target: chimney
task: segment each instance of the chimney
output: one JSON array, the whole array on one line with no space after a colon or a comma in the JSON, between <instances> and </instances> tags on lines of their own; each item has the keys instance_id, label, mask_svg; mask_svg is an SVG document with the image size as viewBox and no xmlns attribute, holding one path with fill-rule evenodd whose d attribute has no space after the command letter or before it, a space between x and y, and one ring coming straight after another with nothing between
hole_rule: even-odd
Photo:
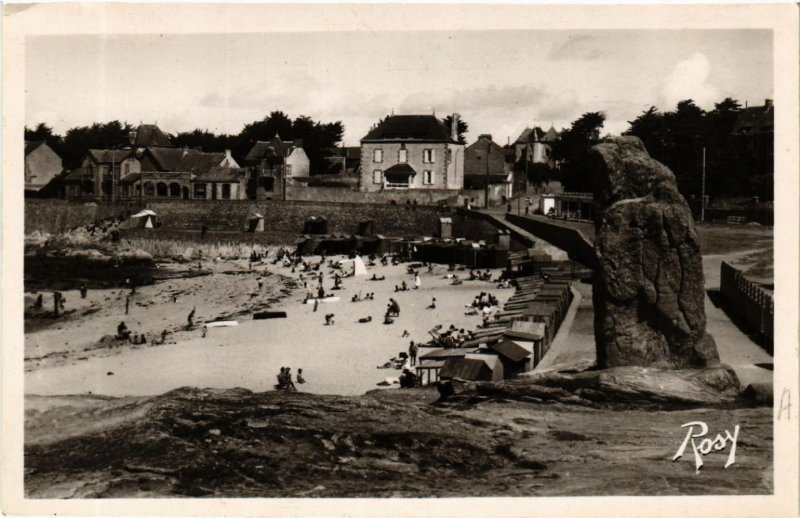
<instances>
[{"instance_id":1,"label":"chimney","mask_svg":"<svg viewBox=\"0 0 800 518\"><path fill-rule=\"evenodd\" d=\"M132 147L135 143L137 132L136 130L131 130L129 133L129 140Z\"/></svg>"},{"instance_id":2,"label":"chimney","mask_svg":"<svg viewBox=\"0 0 800 518\"><path fill-rule=\"evenodd\" d=\"M230 149L226 149L225 152L225 164L226 166L230 166L233 161L233 158Z\"/></svg>"},{"instance_id":3,"label":"chimney","mask_svg":"<svg viewBox=\"0 0 800 518\"><path fill-rule=\"evenodd\" d=\"M769 108L772 107L773 103L773 100L771 99L765 99L765 108Z\"/></svg>"},{"instance_id":4,"label":"chimney","mask_svg":"<svg viewBox=\"0 0 800 518\"><path fill-rule=\"evenodd\" d=\"M478 138L479 140L483 140L492 141L492 135L490 134L480 134Z\"/></svg>"},{"instance_id":5,"label":"chimney","mask_svg":"<svg viewBox=\"0 0 800 518\"><path fill-rule=\"evenodd\" d=\"M459 116L456 112L452 115L451 134L451 139L455 141L458 141L458 126Z\"/></svg>"}]
</instances>

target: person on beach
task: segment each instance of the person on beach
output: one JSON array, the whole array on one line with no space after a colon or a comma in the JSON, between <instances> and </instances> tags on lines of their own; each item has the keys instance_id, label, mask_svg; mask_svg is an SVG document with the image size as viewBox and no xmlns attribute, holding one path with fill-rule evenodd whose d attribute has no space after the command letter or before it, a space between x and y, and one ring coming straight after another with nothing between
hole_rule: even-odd
<instances>
[{"instance_id":1,"label":"person on beach","mask_svg":"<svg viewBox=\"0 0 800 518\"><path fill-rule=\"evenodd\" d=\"M432 297L432 302L428 305L426 309L435 309L436 307L436 297Z\"/></svg>"},{"instance_id":2,"label":"person on beach","mask_svg":"<svg viewBox=\"0 0 800 518\"><path fill-rule=\"evenodd\" d=\"M196 308L197 307L193 307L187 318L187 328L189 328L193 327Z\"/></svg>"},{"instance_id":3,"label":"person on beach","mask_svg":"<svg viewBox=\"0 0 800 518\"><path fill-rule=\"evenodd\" d=\"M84 299L87 297L87 293L88 291L86 286L84 285L86 284L82 284L80 287L80 294L82 299Z\"/></svg>"},{"instance_id":4,"label":"person on beach","mask_svg":"<svg viewBox=\"0 0 800 518\"><path fill-rule=\"evenodd\" d=\"M39 293L33 305L34 309L42 309L43 307L43 294Z\"/></svg>"},{"instance_id":5,"label":"person on beach","mask_svg":"<svg viewBox=\"0 0 800 518\"><path fill-rule=\"evenodd\" d=\"M306 382L303 376L303 372L302 368L298 368L298 373L297 371L296 379L298 384L302 384Z\"/></svg>"},{"instance_id":6,"label":"person on beach","mask_svg":"<svg viewBox=\"0 0 800 518\"><path fill-rule=\"evenodd\" d=\"M207 325L204 325L202 329L202 337L205 338L208 330Z\"/></svg>"},{"instance_id":7,"label":"person on beach","mask_svg":"<svg viewBox=\"0 0 800 518\"><path fill-rule=\"evenodd\" d=\"M414 279L415 288L413 289L419 289L421 285L421 280L418 272L415 271L415 281Z\"/></svg>"},{"instance_id":8,"label":"person on beach","mask_svg":"<svg viewBox=\"0 0 800 518\"><path fill-rule=\"evenodd\" d=\"M368 323L372 321L372 317L370 316L365 317L361 318L357 321L360 323Z\"/></svg>"},{"instance_id":9,"label":"person on beach","mask_svg":"<svg viewBox=\"0 0 800 518\"><path fill-rule=\"evenodd\" d=\"M403 338L410 336L410 333L406 330L404 330L401 336Z\"/></svg>"},{"instance_id":10,"label":"person on beach","mask_svg":"<svg viewBox=\"0 0 800 518\"><path fill-rule=\"evenodd\" d=\"M291 368L287 366L285 373L285 380L286 388L290 390L295 391L297 390L292 379Z\"/></svg>"},{"instance_id":11,"label":"person on beach","mask_svg":"<svg viewBox=\"0 0 800 518\"><path fill-rule=\"evenodd\" d=\"M128 339L130 335L130 331L128 330L127 326L123 320L118 326L117 329L117 338L126 340Z\"/></svg>"},{"instance_id":12,"label":"person on beach","mask_svg":"<svg viewBox=\"0 0 800 518\"><path fill-rule=\"evenodd\" d=\"M413 340L412 342L411 340L409 348L409 353L411 367L416 365L417 354L418 352L418 347Z\"/></svg>"}]
</instances>

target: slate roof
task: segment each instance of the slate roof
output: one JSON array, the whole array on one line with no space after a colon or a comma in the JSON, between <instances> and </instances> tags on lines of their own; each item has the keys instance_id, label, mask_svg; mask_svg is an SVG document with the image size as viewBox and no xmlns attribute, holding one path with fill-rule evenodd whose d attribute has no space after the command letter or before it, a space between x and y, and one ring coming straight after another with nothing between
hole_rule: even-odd
<instances>
[{"instance_id":1,"label":"slate roof","mask_svg":"<svg viewBox=\"0 0 800 518\"><path fill-rule=\"evenodd\" d=\"M732 129L732 134L761 134L774 132L774 107L771 103L764 106L752 107L742 109Z\"/></svg>"},{"instance_id":2,"label":"slate roof","mask_svg":"<svg viewBox=\"0 0 800 518\"><path fill-rule=\"evenodd\" d=\"M374 128L360 142L381 141L403 141L438 142L457 143L451 137L450 131L441 120L432 115L394 115L388 117Z\"/></svg>"},{"instance_id":3,"label":"slate roof","mask_svg":"<svg viewBox=\"0 0 800 518\"><path fill-rule=\"evenodd\" d=\"M282 141L278 135L269 141L257 141L244 158L244 162L256 162L264 158L272 158L287 157L291 154L295 147L302 147L302 141L295 142L294 140Z\"/></svg>"},{"instance_id":4,"label":"slate roof","mask_svg":"<svg viewBox=\"0 0 800 518\"><path fill-rule=\"evenodd\" d=\"M560 134L552 125L546 132L540 127L537 126L532 128L526 127L515 141L515 144L525 144L529 136L531 143L536 142L554 142L560 138Z\"/></svg>"},{"instance_id":5,"label":"slate roof","mask_svg":"<svg viewBox=\"0 0 800 518\"><path fill-rule=\"evenodd\" d=\"M104 163L118 163L127 158L133 153L133 149L89 149L87 153L95 162L103 164Z\"/></svg>"},{"instance_id":6,"label":"slate roof","mask_svg":"<svg viewBox=\"0 0 800 518\"><path fill-rule=\"evenodd\" d=\"M484 360L462 357L451 357L446 360L439 374L441 378L459 378L467 380L476 380L491 379L491 370Z\"/></svg>"},{"instance_id":7,"label":"slate roof","mask_svg":"<svg viewBox=\"0 0 800 518\"><path fill-rule=\"evenodd\" d=\"M384 171L384 175L417 175L416 171L410 165L406 163L399 163L390 167Z\"/></svg>"},{"instance_id":8,"label":"slate roof","mask_svg":"<svg viewBox=\"0 0 800 518\"><path fill-rule=\"evenodd\" d=\"M84 179L92 177L87 175L82 167L79 167L72 170L63 178L62 182L67 183L73 183L80 182L82 175Z\"/></svg>"},{"instance_id":9,"label":"slate roof","mask_svg":"<svg viewBox=\"0 0 800 518\"><path fill-rule=\"evenodd\" d=\"M242 168L219 167L213 167L207 172L199 174L197 180L212 182L228 182L232 183L240 181L239 180L246 171Z\"/></svg>"},{"instance_id":10,"label":"slate roof","mask_svg":"<svg viewBox=\"0 0 800 518\"><path fill-rule=\"evenodd\" d=\"M142 147L173 147L173 146L168 135L162 131L159 127L153 124L140 124L135 131L135 137L132 145L137 148Z\"/></svg>"},{"instance_id":11,"label":"slate roof","mask_svg":"<svg viewBox=\"0 0 800 518\"><path fill-rule=\"evenodd\" d=\"M514 362L518 362L524 360L530 356L531 356L531 352L526 349L512 340L508 339L504 339L491 345L490 348L502 356Z\"/></svg>"},{"instance_id":12,"label":"slate roof","mask_svg":"<svg viewBox=\"0 0 800 518\"><path fill-rule=\"evenodd\" d=\"M147 151L152 157L158 166L159 171L169 171L192 172L198 174L203 174L208 172L214 167L219 166L226 157L225 153L207 153L195 150L171 148L148 148Z\"/></svg>"}]
</instances>

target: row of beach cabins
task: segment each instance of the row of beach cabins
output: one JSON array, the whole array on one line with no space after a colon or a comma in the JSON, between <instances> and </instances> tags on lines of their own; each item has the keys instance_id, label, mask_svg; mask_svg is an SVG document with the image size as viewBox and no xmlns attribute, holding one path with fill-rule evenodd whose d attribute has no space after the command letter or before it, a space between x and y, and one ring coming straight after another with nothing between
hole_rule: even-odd
<instances>
[{"instance_id":1,"label":"row of beach cabins","mask_svg":"<svg viewBox=\"0 0 800 518\"><path fill-rule=\"evenodd\" d=\"M534 369L549 350L558 330L566 315L573 298L570 275L559 275L556 269L547 274L539 273L517 278L517 289L494 319L482 328L474 331L474 338L466 342L459 348L437 349L420 356L416 371L417 377L424 386L441 380L456 378L474 381L496 381L510 378Z\"/></svg>"}]
</instances>

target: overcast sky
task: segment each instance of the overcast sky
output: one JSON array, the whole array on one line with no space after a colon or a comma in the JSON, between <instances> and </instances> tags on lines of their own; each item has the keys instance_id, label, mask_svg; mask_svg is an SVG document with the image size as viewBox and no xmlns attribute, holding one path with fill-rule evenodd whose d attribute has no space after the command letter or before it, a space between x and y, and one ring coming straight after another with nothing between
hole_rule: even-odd
<instances>
[{"instance_id":1,"label":"overcast sky","mask_svg":"<svg viewBox=\"0 0 800 518\"><path fill-rule=\"evenodd\" d=\"M680 99L692 98L705 109L727 96L758 106L773 95L771 32L747 30L693 31L555 31L273 33L220 35L30 37L26 49L26 125L45 122L61 133L74 126L117 119L135 124L155 122L170 134L199 128L237 134L245 123L260 119L273 110L282 110L293 118L302 114L323 121L343 121L347 145L355 145L378 119L387 114L446 114L458 111L469 124L468 142L474 141L480 133L491 133L499 144L515 138L526 125L562 128L586 111L603 111L607 114L606 132L618 134L627 128L627 122L652 105L664 110L673 108Z\"/></svg>"}]
</instances>

